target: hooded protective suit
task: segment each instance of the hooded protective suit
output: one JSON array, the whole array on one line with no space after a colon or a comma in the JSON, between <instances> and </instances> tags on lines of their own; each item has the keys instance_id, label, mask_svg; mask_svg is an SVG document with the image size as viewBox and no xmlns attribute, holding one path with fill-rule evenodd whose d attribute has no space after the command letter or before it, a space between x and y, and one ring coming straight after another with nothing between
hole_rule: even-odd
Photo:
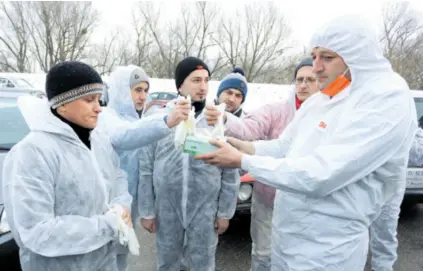
<instances>
[{"instance_id":1,"label":"hooded protective suit","mask_svg":"<svg viewBox=\"0 0 423 271\"><path fill-rule=\"evenodd\" d=\"M294 88L288 97L280 101L264 105L248 114L243 119L237 118L231 114L227 114L227 121L225 125L225 135L234 137L248 141L277 139L294 116L295 112L295 90ZM273 206L276 190L272 187L264 184L256 180L254 185L251 208L251 224L250 231L252 240L251 265L251 271L266 271L271 269L271 237Z\"/></svg>"},{"instance_id":2,"label":"hooded protective suit","mask_svg":"<svg viewBox=\"0 0 423 271\"><path fill-rule=\"evenodd\" d=\"M138 201L140 205L139 209L142 218L155 218L157 230L156 235L157 257L158 270L165 271L180 270L181 260L185 237L187 251L184 255L190 264L190 270L215 270L215 253L218 237L214 227L216 218L231 219L235 212L237 197L239 189L239 175L237 169L222 169L215 166L208 165L179 149L175 149L174 132L157 143L142 148L140 159L140 184ZM202 128L209 129L203 112L197 118L197 131ZM168 105L174 105L173 101Z\"/></svg>"},{"instance_id":3,"label":"hooded protective suit","mask_svg":"<svg viewBox=\"0 0 423 271\"><path fill-rule=\"evenodd\" d=\"M47 271L66 270L117 270L117 250L121 248L117 241L117 223L115 215L108 211L108 206L115 203L129 208L131 204L131 197L127 191L126 175L119 167L119 160L107 138L96 130L91 132L91 150L84 145L70 126L61 121L51 113L47 100L33 97L21 97L18 101L18 105L31 131L29 135L11 149L5 160L3 170L3 187L6 210L13 235L20 248L20 259L23 270L43 270Z\"/></svg>"},{"instance_id":4,"label":"hooded protective suit","mask_svg":"<svg viewBox=\"0 0 423 271\"><path fill-rule=\"evenodd\" d=\"M363 270L368 249L369 227L381 212L381 207L399 190L404 186L409 152L417 125L415 106L407 84L398 74L394 73L389 62L384 58L375 34L371 32L365 21L356 16L345 16L331 21L318 30L312 39L311 46L326 48L338 53L349 67L352 79L351 84L335 95L330 96L321 92L310 97L297 112L292 121L277 140L254 143L256 156L243 155L242 168L261 181L277 188L272 233L272 270L307 271Z\"/></svg>"},{"instance_id":5,"label":"hooded protective suit","mask_svg":"<svg viewBox=\"0 0 423 271\"><path fill-rule=\"evenodd\" d=\"M397 234L398 219L406 187L405 183L382 208L380 215L373 223L370 228L370 236L371 240L370 245L372 257L371 264L373 271L394 271L393 267L397 258L397 249L398 245ZM410 151L409 160L408 162L409 166L421 166L423 163L423 147L423 130L418 127Z\"/></svg>"},{"instance_id":6,"label":"hooded protective suit","mask_svg":"<svg viewBox=\"0 0 423 271\"><path fill-rule=\"evenodd\" d=\"M163 138L170 133L171 129L168 128L164 120L165 114L156 114L152 116L140 118L135 108L134 102L131 97L130 86L130 76L134 70L140 67L132 66L127 66L123 67L119 67L112 73L108 91L109 99L108 105L99 116L98 129L108 134L115 150L119 154L121 167L128 174L128 186L129 192L133 198L132 213L133 224L136 226L139 217L137 204L137 192L139 180L139 173L138 154L140 147L153 143Z\"/></svg>"}]
</instances>

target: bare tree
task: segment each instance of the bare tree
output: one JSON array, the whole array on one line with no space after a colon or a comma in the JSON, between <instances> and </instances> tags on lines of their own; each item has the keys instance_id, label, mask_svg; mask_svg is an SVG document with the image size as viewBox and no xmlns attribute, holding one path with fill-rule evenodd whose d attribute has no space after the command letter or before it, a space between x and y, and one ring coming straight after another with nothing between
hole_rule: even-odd
<instances>
[{"instance_id":1,"label":"bare tree","mask_svg":"<svg viewBox=\"0 0 423 271\"><path fill-rule=\"evenodd\" d=\"M409 2L392 2L387 4L383 8L383 20L382 37L381 41L383 46L386 57L391 61L393 68L407 80L411 88L422 88L423 84L423 22L422 15L412 9Z\"/></svg>"},{"instance_id":2,"label":"bare tree","mask_svg":"<svg viewBox=\"0 0 423 271\"><path fill-rule=\"evenodd\" d=\"M32 26L26 24L26 19L27 15L24 2L20 2L1 2L0 7L1 21L2 27L0 31L0 64L5 71L22 72L28 72L31 70L29 58L29 41L30 33L32 30Z\"/></svg>"},{"instance_id":3,"label":"bare tree","mask_svg":"<svg viewBox=\"0 0 423 271\"><path fill-rule=\"evenodd\" d=\"M244 10L236 14L235 18L223 18L221 24L220 33L215 38L225 56L232 67L239 65L245 70L245 74L248 81L252 82L259 78L265 80L265 73L274 70L278 66L278 62L282 61L284 53L289 47L287 40L290 30L285 19L273 2L248 3Z\"/></svg>"},{"instance_id":4,"label":"bare tree","mask_svg":"<svg viewBox=\"0 0 423 271\"><path fill-rule=\"evenodd\" d=\"M130 48L128 46L128 39L122 29L116 29L101 42L90 45L90 49L88 54L87 61L89 63L102 75L109 75L113 70L116 66L132 64L133 55L134 55Z\"/></svg>"},{"instance_id":5,"label":"bare tree","mask_svg":"<svg viewBox=\"0 0 423 271\"><path fill-rule=\"evenodd\" d=\"M98 13L92 9L91 2L61 2L57 1L51 2L25 2L32 13L29 17L27 24L34 26L34 31L31 32L32 44L32 50L35 57L42 70L46 72L55 64L61 61L68 60L78 60L84 57L84 53L91 34L98 18Z\"/></svg>"},{"instance_id":6,"label":"bare tree","mask_svg":"<svg viewBox=\"0 0 423 271\"><path fill-rule=\"evenodd\" d=\"M213 38L216 25L215 22L218 12L216 4L206 2L182 3L176 19L172 20L164 20L159 7L150 2L139 2L137 11L134 16L137 29L147 30L148 34L142 31L142 41L138 46L139 48L148 45L148 61L150 70L154 76L172 78L177 63L183 58L190 56L194 56L202 59L210 65L212 73L223 67L224 58L219 54L210 59L210 51L213 47L219 49Z\"/></svg>"}]
</instances>

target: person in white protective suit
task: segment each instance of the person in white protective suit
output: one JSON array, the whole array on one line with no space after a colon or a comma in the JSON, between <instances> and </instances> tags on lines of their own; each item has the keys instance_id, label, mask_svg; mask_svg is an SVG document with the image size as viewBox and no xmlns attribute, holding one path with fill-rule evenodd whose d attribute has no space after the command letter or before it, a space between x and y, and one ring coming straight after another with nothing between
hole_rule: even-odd
<instances>
[{"instance_id":1,"label":"person in white protective suit","mask_svg":"<svg viewBox=\"0 0 423 271\"><path fill-rule=\"evenodd\" d=\"M215 270L215 254L218 241L218 235L226 230L235 211L239 184L239 175L237 169L223 169L205 164L201 161L194 160L193 156L175 147L175 132L161 140L142 149L140 156L140 185L138 199L142 225L148 231L152 233L156 232L157 262L157 270L162 271L180 270L182 257L187 260L190 270ZM209 69L203 61L194 57L187 57L177 65L175 72L176 86L180 95L185 96L190 95L195 112L196 130L213 128L208 126L203 113L205 106L208 89ZM175 106L175 101L171 101L167 106Z\"/></svg>"},{"instance_id":2,"label":"person in white protective suit","mask_svg":"<svg viewBox=\"0 0 423 271\"><path fill-rule=\"evenodd\" d=\"M19 108L31 131L24 139L14 146L5 158L2 177L6 211L13 235L20 249L20 261L23 270L39 270L48 271L67 270L71 271L90 270L112 271L119 270L117 264L117 252L120 248L118 224L120 217L131 226L130 208L132 199L127 190L126 174L120 169L119 160L107 137L95 129L98 115L101 111L99 100L103 88L102 79L96 71L84 63L73 61L66 61L53 66L46 76L46 91L48 99L28 96L20 97L18 101ZM119 217L113 209L119 206L126 211Z\"/></svg>"},{"instance_id":3,"label":"person in white protective suit","mask_svg":"<svg viewBox=\"0 0 423 271\"><path fill-rule=\"evenodd\" d=\"M372 271L394 271L394 265L397 259L397 251L398 245L397 232L398 220L403 200L406 187L406 182L396 192L393 196L382 208L380 215L373 223L370 228L370 241L371 261ZM423 163L423 130L418 127L410 151L408 165L411 166L421 166Z\"/></svg>"},{"instance_id":4,"label":"person in white protective suit","mask_svg":"<svg viewBox=\"0 0 423 271\"><path fill-rule=\"evenodd\" d=\"M382 207L394 194L404 186L409 153L417 125L415 105L407 84L404 79L395 73L379 47L377 36L370 29L366 21L358 16L344 16L332 20L317 30L311 41L313 65L321 92L310 97L297 112L292 121L277 140L268 141L246 142L228 138L230 144L211 141L222 149L195 157L207 163L223 167L240 167L262 182L277 188L274 211L272 234L272 270L310 271L364 270L369 242L369 228L379 215Z\"/></svg>"},{"instance_id":5,"label":"person in white protective suit","mask_svg":"<svg viewBox=\"0 0 423 271\"><path fill-rule=\"evenodd\" d=\"M179 106L169 114L157 114L153 116L143 116L145 104L150 87L150 81L148 76L142 68L131 65L117 67L110 77L108 93L109 97L108 104L100 115L98 129L105 133L109 136L115 151L119 154L121 168L128 174L128 189L133 199L131 211L132 220L134 227L138 224L139 218L137 201L138 195L139 173L139 164L138 157L140 148L156 142L161 139L170 134L171 128L177 125L182 120L187 119L191 107L187 101L183 101L179 102ZM122 253L118 258L119 263L121 270L125 270L127 266L127 257L128 253Z\"/></svg>"},{"instance_id":6,"label":"person in white protective suit","mask_svg":"<svg viewBox=\"0 0 423 271\"><path fill-rule=\"evenodd\" d=\"M133 198L132 213L132 217L134 226L139 219L137 201L137 195L139 176L138 152L141 147L154 143L163 138L171 133L171 128L175 127L181 121L187 119L190 111L190 106L187 101L183 101L179 102L178 107L170 113L168 118L166 112L152 116L143 117L143 112L147 96L150 86L150 81L148 76L142 68L131 65L118 67L110 76L109 88L108 92L109 98L108 105L104 108L99 118L98 129L108 134L112 144L120 159L121 168L124 169L128 176L128 186L129 192Z\"/></svg>"}]
</instances>

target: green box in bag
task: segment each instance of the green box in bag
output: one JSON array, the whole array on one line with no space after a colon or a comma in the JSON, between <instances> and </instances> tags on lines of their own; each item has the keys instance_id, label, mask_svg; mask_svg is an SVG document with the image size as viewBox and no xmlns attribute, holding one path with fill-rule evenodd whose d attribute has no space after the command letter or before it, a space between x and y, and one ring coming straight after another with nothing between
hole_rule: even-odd
<instances>
[{"instance_id":1,"label":"green box in bag","mask_svg":"<svg viewBox=\"0 0 423 271\"><path fill-rule=\"evenodd\" d=\"M205 137L198 137L190 135L189 134L186 138L184 145L184 152L187 153L194 155L205 154L216 150L219 149L219 148L209 143L209 139Z\"/></svg>"}]
</instances>

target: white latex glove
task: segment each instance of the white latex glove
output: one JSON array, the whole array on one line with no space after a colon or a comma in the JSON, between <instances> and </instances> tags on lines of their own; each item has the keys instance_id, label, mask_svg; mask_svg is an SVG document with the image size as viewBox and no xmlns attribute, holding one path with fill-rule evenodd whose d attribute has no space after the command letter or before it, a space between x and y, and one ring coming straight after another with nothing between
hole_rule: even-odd
<instances>
[{"instance_id":1,"label":"white latex glove","mask_svg":"<svg viewBox=\"0 0 423 271\"><path fill-rule=\"evenodd\" d=\"M117 220L118 229L118 235L119 243L124 246L128 246L130 253L137 256L139 255L139 248L140 248L138 240L134 230L133 227L129 227L124 221L122 218L124 211L121 205L114 205L110 207L109 213L110 212L114 213Z\"/></svg>"}]
</instances>

